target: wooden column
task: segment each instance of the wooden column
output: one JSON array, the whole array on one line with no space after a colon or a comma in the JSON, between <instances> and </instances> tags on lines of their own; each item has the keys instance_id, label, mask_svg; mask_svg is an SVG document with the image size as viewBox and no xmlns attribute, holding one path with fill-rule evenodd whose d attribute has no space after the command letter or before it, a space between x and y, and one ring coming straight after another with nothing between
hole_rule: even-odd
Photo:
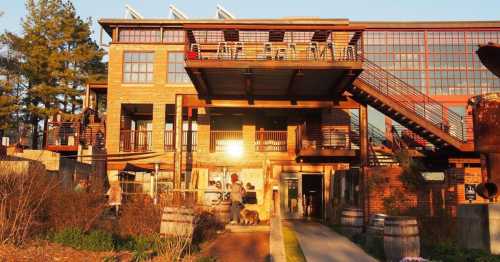
<instances>
[{"instance_id":1,"label":"wooden column","mask_svg":"<svg viewBox=\"0 0 500 262\"><path fill-rule=\"evenodd\" d=\"M360 104L359 115L360 152L360 177L361 175L360 184L360 194L361 204L363 211L364 217L364 221L367 221L368 215L369 192L366 192L367 187L366 186L366 180L368 164L368 119L367 104Z\"/></svg>"},{"instance_id":2,"label":"wooden column","mask_svg":"<svg viewBox=\"0 0 500 262\"><path fill-rule=\"evenodd\" d=\"M174 189L180 189L180 181L182 169L182 137L183 133L182 128L183 123L182 119L183 99L182 95L176 95L176 102L175 106L176 110L175 117L175 146L174 169Z\"/></svg>"}]
</instances>

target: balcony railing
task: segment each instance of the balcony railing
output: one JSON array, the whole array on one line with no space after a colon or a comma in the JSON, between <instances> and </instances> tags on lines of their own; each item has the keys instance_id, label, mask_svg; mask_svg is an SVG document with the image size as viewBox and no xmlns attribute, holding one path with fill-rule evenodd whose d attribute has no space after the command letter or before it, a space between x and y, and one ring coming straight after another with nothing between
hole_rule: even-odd
<instances>
[{"instance_id":1,"label":"balcony railing","mask_svg":"<svg viewBox=\"0 0 500 262\"><path fill-rule=\"evenodd\" d=\"M326 150L345 149L350 150L352 141L360 138L353 137L353 132L349 132L349 127L322 127L318 130L307 130L303 124L296 129L296 146L297 150L310 150L315 151Z\"/></svg>"},{"instance_id":2,"label":"balcony railing","mask_svg":"<svg viewBox=\"0 0 500 262\"><path fill-rule=\"evenodd\" d=\"M78 122L59 122L55 123L50 123L48 128L47 135L47 146L77 146L79 139L79 132L80 126Z\"/></svg>"},{"instance_id":3,"label":"balcony railing","mask_svg":"<svg viewBox=\"0 0 500 262\"><path fill-rule=\"evenodd\" d=\"M287 152L287 131L256 131L255 138L255 151L260 152Z\"/></svg>"},{"instance_id":4,"label":"balcony railing","mask_svg":"<svg viewBox=\"0 0 500 262\"><path fill-rule=\"evenodd\" d=\"M175 151L175 132L172 130L165 130L164 137L164 150L170 152ZM197 151L197 131L191 131L191 143L190 147L192 152ZM182 151L186 152L187 150L188 152L188 131L183 131L182 144L183 146Z\"/></svg>"},{"instance_id":5,"label":"balcony railing","mask_svg":"<svg viewBox=\"0 0 500 262\"><path fill-rule=\"evenodd\" d=\"M339 61L358 61L361 53L360 43L361 31L259 31L233 30L215 31L213 30L188 30L189 40L186 44L188 45L185 50L187 49L186 60L222 60L245 61L324 61L330 62Z\"/></svg>"},{"instance_id":6,"label":"balcony railing","mask_svg":"<svg viewBox=\"0 0 500 262\"><path fill-rule=\"evenodd\" d=\"M174 131L172 130L165 130L164 133L164 150L170 152L175 151L175 140Z\"/></svg>"},{"instance_id":7,"label":"balcony railing","mask_svg":"<svg viewBox=\"0 0 500 262\"><path fill-rule=\"evenodd\" d=\"M120 130L120 152L146 152L152 150L152 131L148 130L142 131L144 130Z\"/></svg>"},{"instance_id":8,"label":"balcony railing","mask_svg":"<svg viewBox=\"0 0 500 262\"><path fill-rule=\"evenodd\" d=\"M243 148L243 135L242 131L230 131L210 130L210 152L226 152L230 151L231 147L238 147Z\"/></svg>"}]
</instances>

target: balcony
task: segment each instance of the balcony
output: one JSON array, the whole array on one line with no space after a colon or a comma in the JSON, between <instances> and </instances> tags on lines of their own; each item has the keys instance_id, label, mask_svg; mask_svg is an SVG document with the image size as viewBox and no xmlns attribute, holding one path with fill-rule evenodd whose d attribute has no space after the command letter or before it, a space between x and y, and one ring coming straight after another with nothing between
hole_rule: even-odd
<instances>
[{"instance_id":1,"label":"balcony","mask_svg":"<svg viewBox=\"0 0 500 262\"><path fill-rule=\"evenodd\" d=\"M255 138L255 152L287 152L287 131L264 131L258 130L260 131L256 131Z\"/></svg>"},{"instance_id":2,"label":"balcony","mask_svg":"<svg viewBox=\"0 0 500 262\"><path fill-rule=\"evenodd\" d=\"M319 129L307 129L304 124L296 128L296 152L298 157L354 157L356 154L351 142L359 140L352 131L351 133L348 126L344 126L333 127L329 126L323 126Z\"/></svg>"},{"instance_id":3,"label":"balcony","mask_svg":"<svg viewBox=\"0 0 500 262\"><path fill-rule=\"evenodd\" d=\"M346 27L341 30L334 27L317 29L312 27L304 30L290 29L248 29L236 27L230 28L211 29L195 28L187 28L186 55L186 69L200 96L207 100L216 99L248 100L251 104L254 100L291 99L298 97L302 100L324 100L326 94L330 97L338 90L342 90L342 86L350 83L362 71L362 54L361 41L363 30L355 27Z\"/></svg>"},{"instance_id":4,"label":"balcony","mask_svg":"<svg viewBox=\"0 0 500 262\"><path fill-rule=\"evenodd\" d=\"M80 126L79 122L52 122L48 124L47 138L47 142L46 149L52 151L56 152L73 151L78 151L79 133Z\"/></svg>"},{"instance_id":5,"label":"balcony","mask_svg":"<svg viewBox=\"0 0 500 262\"><path fill-rule=\"evenodd\" d=\"M183 131L182 144L182 151L185 152L196 152L197 150L197 131L191 131L191 141L189 146L188 139L188 131ZM172 130L165 130L164 135L164 150L168 152L172 152L175 151L175 132ZM189 147L192 150L188 150Z\"/></svg>"},{"instance_id":6,"label":"balcony","mask_svg":"<svg viewBox=\"0 0 500 262\"><path fill-rule=\"evenodd\" d=\"M152 150L152 131L148 130L120 130L120 152L147 152Z\"/></svg>"},{"instance_id":7,"label":"balcony","mask_svg":"<svg viewBox=\"0 0 500 262\"><path fill-rule=\"evenodd\" d=\"M210 130L210 152L228 152L230 153L236 150L242 150L243 146L243 131L232 131Z\"/></svg>"}]
</instances>

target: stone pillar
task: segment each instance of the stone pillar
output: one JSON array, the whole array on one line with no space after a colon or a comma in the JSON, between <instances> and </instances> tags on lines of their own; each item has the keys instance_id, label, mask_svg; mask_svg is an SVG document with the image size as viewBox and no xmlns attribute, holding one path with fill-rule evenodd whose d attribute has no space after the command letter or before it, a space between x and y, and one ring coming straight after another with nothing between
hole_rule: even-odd
<instances>
[{"instance_id":1,"label":"stone pillar","mask_svg":"<svg viewBox=\"0 0 500 262\"><path fill-rule=\"evenodd\" d=\"M183 99L182 95L176 95L176 102L175 107L176 111L175 118L175 145L174 168L174 189L180 189L180 181L182 170L182 131L183 121L182 119Z\"/></svg>"},{"instance_id":2,"label":"stone pillar","mask_svg":"<svg viewBox=\"0 0 500 262\"><path fill-rule=\"evenodd\" d=\"M165 121L166 105L164 104L155 104L153 105L152 128L152 145L153 151L162 152L164 151L164 141Z\"/></svg>"}]
</instances>

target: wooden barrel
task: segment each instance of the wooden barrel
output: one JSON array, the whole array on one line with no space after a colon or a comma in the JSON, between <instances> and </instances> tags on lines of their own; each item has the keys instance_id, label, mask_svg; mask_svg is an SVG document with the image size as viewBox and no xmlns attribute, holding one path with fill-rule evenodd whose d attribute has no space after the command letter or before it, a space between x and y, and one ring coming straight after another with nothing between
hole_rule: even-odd
<instances>
[{"instance_id":1,"label":"wooden barrel","mask_svg":"<svg viewBox=\"0 0 500 262\"><path fill-rule=\"evenodd\" d=\"M363 227L363 211L359 208L346 208L342 211L341 218L341 228L344 233L351 236L357 234L362 233Z\"/></svg>"},{"instance_id":2,"label":"wooden barrel","mask_svg":"<svg viewBox=\"0 0 500 262\"><path fill-rule=\"evenodd\" d=\"M192 208L182 207L165 207L162 214L161 225L160 230L160 234L164 236L172 236L187 235L191 235L193 231L194 212Z\"/></svg>"},{"instance_id":3,"label":"wooden barrel","mask_svg":"<svg viewBox=\"0 0 500 262\"><path fill-rule=\"evenodd\" d=\"M371 235L378 236L382 237L384 232L384 221L387 216L388 215L382 214L372 214L370 217L369 224L367 228L367 233Z\"/></svg>"},{"instance_id":4,"label":"wooden barrel","mask_svg":"<svg viewBox=\"0 0 500 262\"><path fill-rule=\"evenodd\" d=\"M230 211L231 209L231 202L227 201L226 202L222 202L219 204L214 206L213 211L214 215L218 218L220 222L225 223L229 223L231 219L230 217L231 215Z\"/></svg>"},{"instance_id":5,"label":"wooden barrel","mask_svg":"<svg viewBox=\"0 0 500 262\"><path fill-rule=\"evenodd\" d=\"M396 216L392 217L390 216L385 218L384 223L384 250L387 261L399 261L405 257L420 257L420 243L418 227L416 218L410 217L400 217Z\"/></svg>"}]
</instances>

